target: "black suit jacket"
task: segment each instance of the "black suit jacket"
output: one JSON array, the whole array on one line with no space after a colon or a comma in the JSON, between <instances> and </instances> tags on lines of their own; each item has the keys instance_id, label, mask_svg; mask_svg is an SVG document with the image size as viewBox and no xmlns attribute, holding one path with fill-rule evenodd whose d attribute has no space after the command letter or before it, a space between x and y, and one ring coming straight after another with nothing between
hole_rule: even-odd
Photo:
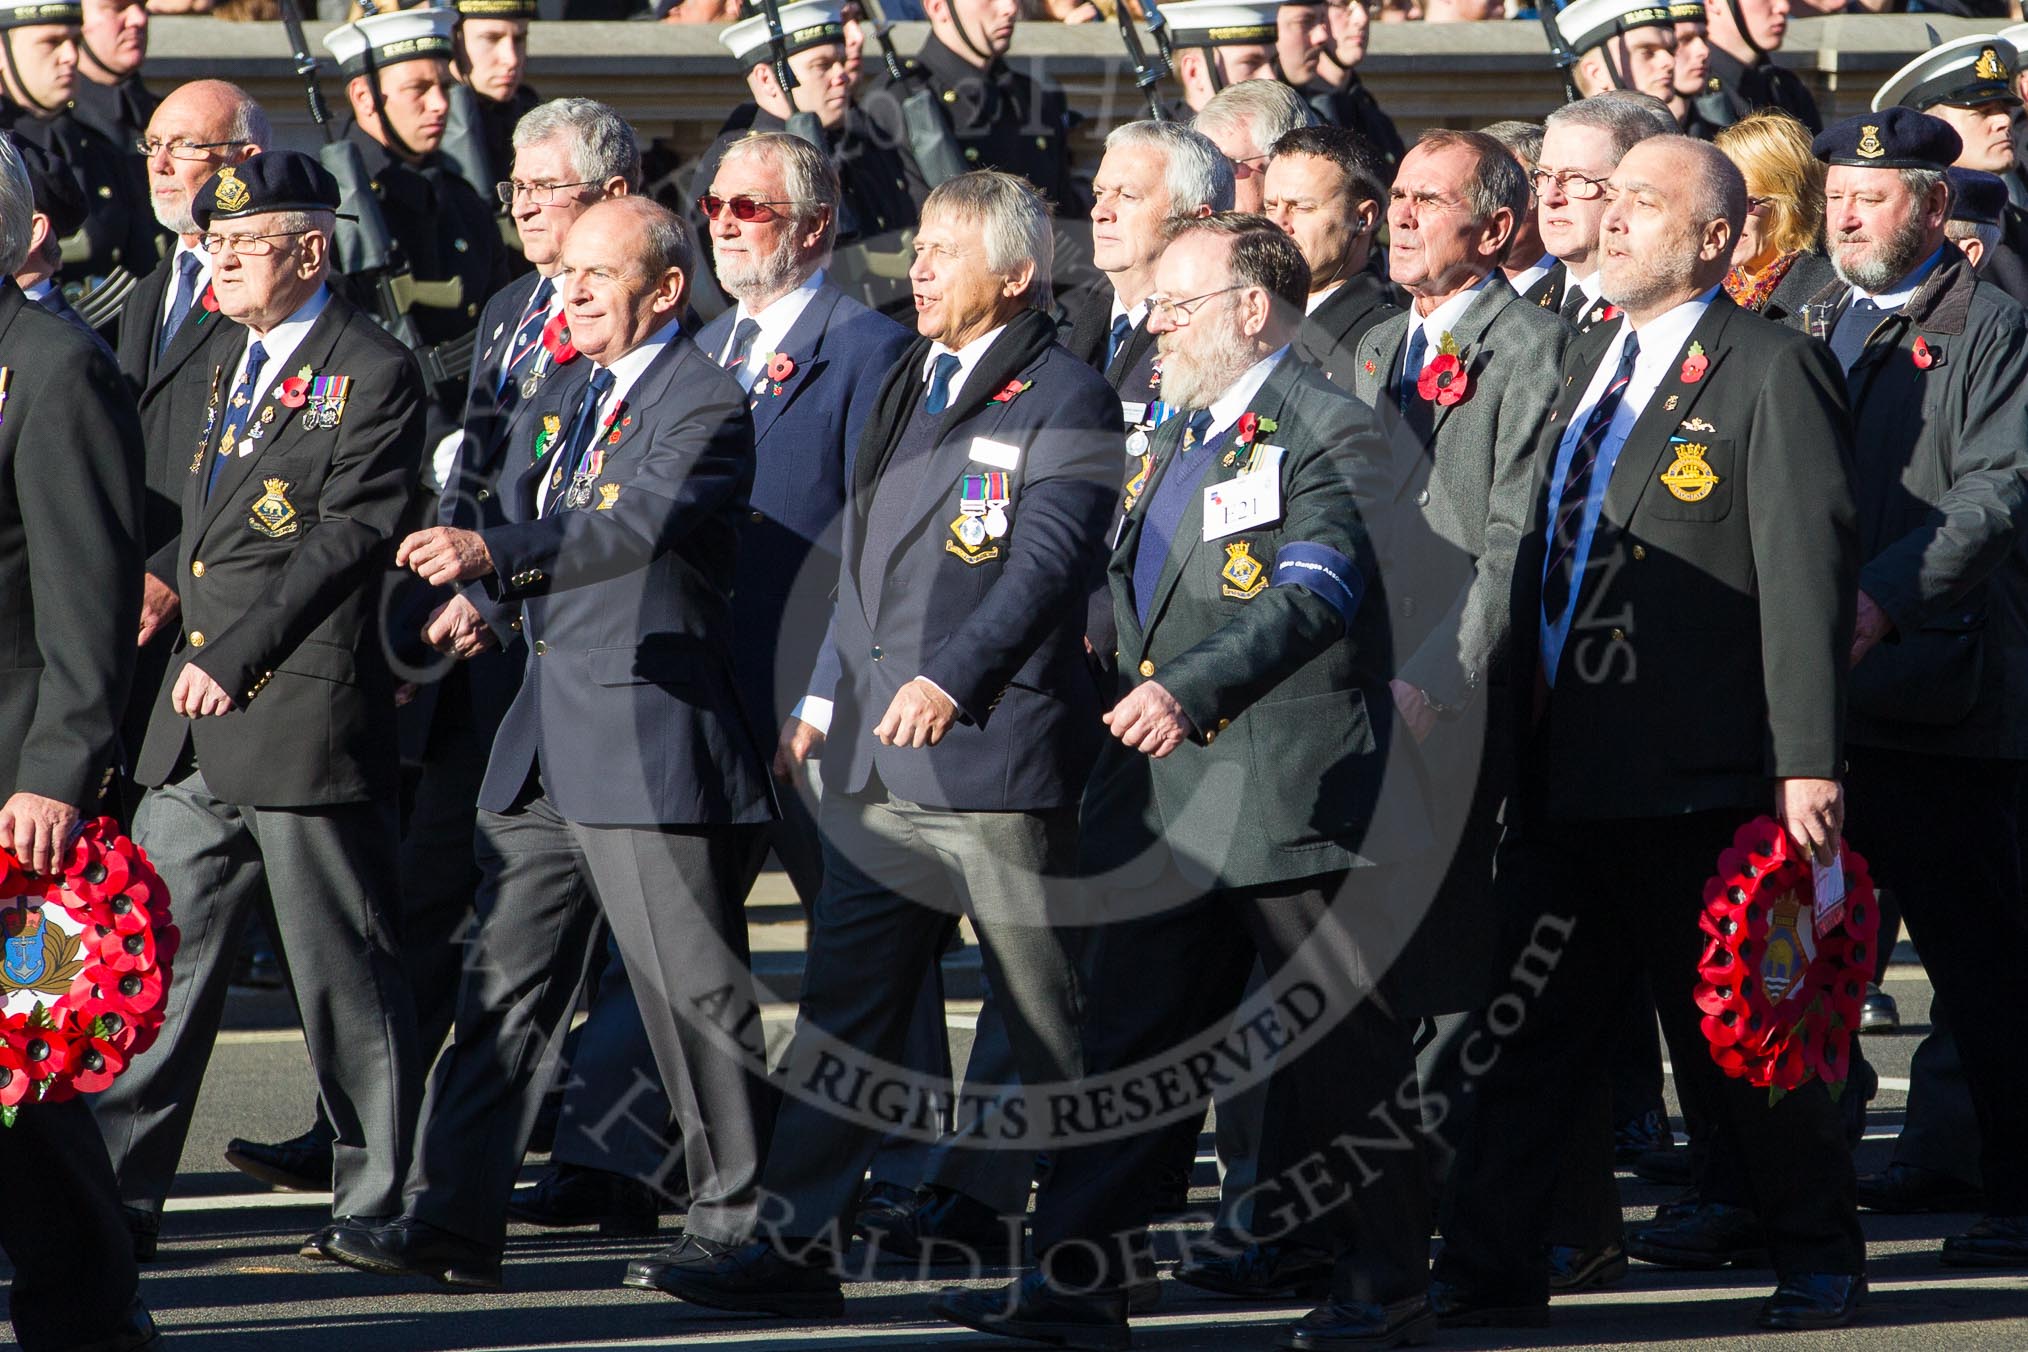
<instances>
[{"instance_id":1,"label":"black suit jacket","mask_svg":"<svg viewBox=\"0 0 2028 1352\"><path fill-rule=\"evenodd\" d=\"M392 676L380 624L382 574L423 453L422 379L411 354L362 312L335 293L288 362L289 370L351 379L338 425L305 429L303 413L279 403L275 386L258 403L276 414L249 454L232 456L207 499L204 486L224 421L224 390L240 350L222 342L215 351L209 388L217 390L222 412L207 445L194 439L186 466L176 582L182 602L182 627L136 769L136 779L151 786L170 782L196 753L210 791L226 802L294 809L351 802L394 792L397 769ZM175 678L192 661L224 688L238 707L224 716L188 720L170 708Z\"/></svg>"},{"instance_id":2,"label":"black suit jacket","mask_svg":"<svg viewBox=\"0 0 2028 1352\"><path fill-rule=\"evenodd\" d=\"M1370 273L1361 271L1341 284L1315 311L1306 316L1292 344L1297 352L1336 385L1349 392L1353 389L1355 355L1359 339L1377 325L1402 312L1388 287Z\"/></svg>"},{"instance_id":3,"label":"black suit jacket","mask_svg":"<svg viewBox=\"0 0 2028 1352\"><path fill-rule=\"evenodd\" d=\"M114 764L118 716L131 672L140 577L140 432L111 362L77 328L28 301L11 279L0 279L0 367L7 371L5 406L0 409L0 570L8 584L0 589L0 798L24 790L74 805L89 815L98 801L104 773Z\"/></svg>"},{"instance_id":4,"label":"black suit jacket","mask_svg":"<svg viewBox=\"0 0 2028 1352\"><path fill-rule=\"evenodd\" d=\"M1836 363L1824 346L1739 309L1721 292L1691 332L1709 362L1700 380L1684 380L1680 364L1663 379L1632 428L1614 467L1545 718L1536 718L1541 676L1514 682L1522 727L1533 726L1516 803L1526 817L1561 821L1661 817L1702 810L1766 811L1773 777L1839 777L1859 555L1850 475L1852 434ZM1561 440L1616 329L1610 324L1569 345L1563 367L1566 380L1535 458L1543 473L1515 569L1512 637L1516 673L1541 670L1539 639L1548 488ZM1683 500L1660 479L1694 446L1717 482L1698 500Z\"/></svg>"},{"instance_id":5,"label":"black suit jacket","mask_svg":"<svg viewBox=\"0 0 2028 1352\"><path fill-rule=\"evenodd\" d=\"M1553 313L1560 313L1568 280L1567 269L1563 263L1557 262L1531 286L1521 293L1525 300Z\"/></svg>"}]
</instances>

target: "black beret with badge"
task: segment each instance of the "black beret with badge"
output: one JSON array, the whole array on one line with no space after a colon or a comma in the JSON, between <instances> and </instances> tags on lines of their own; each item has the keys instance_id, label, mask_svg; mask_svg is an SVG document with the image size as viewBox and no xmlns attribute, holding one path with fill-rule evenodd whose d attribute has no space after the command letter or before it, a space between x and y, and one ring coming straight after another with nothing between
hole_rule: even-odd
<instances>
[{"instance_id":1,"label":"black beret with badge","mask_svg":"<svg viewBox=\"0 0 2028 1352\"><path fill-rule=\"evenodd\" d=\"M1897 105L1920 111L1940 104L1973 109L1990 103L2014 101L2012 80L2019 58L2015 45L1998 35L1976 35L1939 43L1901 67L1876 93L1871 106L1876 113Z\"/></svg>"},{"instance_id":2,"label":"black beret with badge","mask_svg":"<svg viewBox=\"0 0 2028 1352\"><path fill-rule=\"evenodd\" d=\"M272 212L297 211L336 211L340 203L339 187L334 177L314 157L297 151L277 150L255 154L240 164L224 166L201 187L193 201L192 216L200 230L208 230L214 222Z\"/></svg>"},{"instance_id":3,"label":"black beret with badge","mask_svg":"<svg viewBox=\"0 0 2028 1352\"><path fill-rule=\"evenodd\" d=\"M1953 167L1946 172L1951 194L1950 220L1976 225L2001 226L2009 199L2009 192L2005 180L1991 173L1962 167Z\"/></svg>"},{"instance_id":4,"label":"black beret with badge","mask_svg":"<svg viewBox=\"0 0 2028 1352\"><path fill-rule=\"evenodd\" d=\"M1875 113L1854 115L1829 126L1812 141L1812 154L1827 165L1887 169L1920 169L1941 172L1947 170L1962 153L1962 142L1956 131L1941 119L1895 104Z\"/></svg>"}]
</instances>

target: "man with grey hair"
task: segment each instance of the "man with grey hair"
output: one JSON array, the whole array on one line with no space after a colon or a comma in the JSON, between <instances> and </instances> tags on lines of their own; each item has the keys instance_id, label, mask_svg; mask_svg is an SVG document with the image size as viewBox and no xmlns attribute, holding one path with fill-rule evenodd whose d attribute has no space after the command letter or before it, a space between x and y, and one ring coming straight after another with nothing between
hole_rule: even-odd
<instances>
[{"instance_id":1,"label":"man with grey hair","mask_svg":"<svg viewBox=\"0 0 2028 1352\"><path fill-rule=\"evenodd\" d=\"M1562 106L1546 118L1539 158L1531 179L1536 203L1538 231L1543 247L1559 261L1536 293L1537 303L1558 311L1567 323L1584 333L1608 317L1599 292L1599 225L1607 206L1603 186L1622 156L1642 139L1676 130L1665 109L1658 113L1642 105L1642 96L1617 91L1598 95Z\"/></svg>"},{"instance_id":2,"label":"man with grey hair","mask_svg":"<svg viewBox=\"0 0 2028 1352\"><path fill-rule=\"evenodd\" d=\"M479 797L480 928L459 994L456 1038L434 1068L400 1217L336 1227L321 1243L326 1256L373 1273L422 1277L467 1290L498 1287L511 1189L582 980L604 957L601 936L609 932L626 966L659 1073L686 1140L690 1243L734 1245L752 1233L765 1128L764 1048L741 1031L754 1004L741 905L765 854L765 830L775 815L762 755L747 729L732 680L731 593L737 524L752 475L752 423L744 391L681 331L688 281L696 266L688 230L663 206L632 195L594 204L570 227L561 256L571 340L587 361L540 387L511 436L529 438L531 463L506 494L505 521L475 529L440 525L407 536L395 558L434 586L478 582L513 608L528 646L523 682L498 732Z\"/></svg>"},{"instance_id":3,"label":"man with grey hair","mask_svg":"<svg viewBox=\"0 0 2028 1352\"><path fill-rule=\"evenodd\" d=\"M76 827L101 813L101 785L117 757L118 713L135 652L131 617L140 597L140 431L111 361L78 329L28 299L6 275L20 267L29 247L34 207L28 176L12 139L0 136L0 370L7 372L6 418L0 421L0 567L10 582L0 599L0 626L13 638L9 667L0 677L0 842L26 872L61 875ZM138 1299L134 1254L106 1153L84 1097L57 1102L27 1092L28 1061L9 1057L9 1123L0 1129L0 1170L8 1195L0 1211L0 1247L13 1269L10 1312L14 1335L25 1352L67 1352L86 1347L150 1350L158 1345L150 1318ZM7 925L10 996L16 978L47 982L55 962L45 940ZM34 918L37 912L9 907L9 921Z\"/></svg>"},{"instance_id":4,"label":"man with grey hair","mask_svg":"<svg viewBox=\"0 0 2028 1352\"><path fill-rule=\"evenodd\" d=\"M399 761L394 733L395 683L378 621L377 580L419 467L423 433L422 384L410 353L327 285L339 186L312 157L271 150L219 169L195 196L191 214L214 261L213 289L220 314L237 325L215 353L204 420L187 463L173 576L179 579L181 633L132 775L148 788L132 828L172 891L189 939L177 957L158 1045L98 1098L98 1115L130 1214L137 1257L152 1256L164 1201L175 1180L245 919L265 898L306 1019L308 1055L339 1140L332 1180L333 1217L385 1214L395 1206L412 1130L419 1062L410 992L394 942Z\"/></svg>"},{"instance_id":5,"label":"man with grey hair","mask_svg":"<svg viewBox=\"0 0 2028 1352\"><path fill-rule=\"evenodd\" d=\"M1726 1075L1713 1059L1690 982L1704 951L1704 882L1747 816L1770 813L1796 855L1835 858L1843 819L1840 785L1859 516L1848 483L1852 432L1829 351L1734 305L1721 288L1747 208L1744 180L1715 147L1675 134L1640 141L1610 174L1600 281L1622 319L1567 347L1554 406L1535 455L1540 469L1515 567L1508 703L1522 742L1494 889L1504 914L1528 918L1512 949L1555 954L1553 969L1524 996L1528 1014L1473 1083L1477 1107L1460 1143L1431 1303L1448 1326L1534 1326L1550 1322L1551 1271L1544 1254L1553 1189L1569 1161L1572 1107L1599 1098L1616 1020L1648 980L1679 1085L1720 1116L1732 1136L1780 1283L1757 1317L1762 1328L1824 1327L1849 1321L1865 1286L1851 1159L1831 1087L1813 1079L1771 1106L1767 1089ZM1604 829L1616 843L1602 855L1585 847ZM1624 755L1630 736L1652 749L1635 763ZM1696 713L1684 715L1681 691L1697 688Z\"/></svg>"},{"instance_id":6,"label":"man with grey hair","mask_svg":"<svg viewBox=\"0 0 2028 1352\"><path fill-rule=\"evenodd\" d=\"M1514 120L1492 123L1481 130L1508 148L1529 184L1528 206L1516 223L1514 238L1502 267L1510 285L1530 303L1553 310L1561 297L1552 300L1557 259L1545 249L1539 228L1534 176L1542 151L1544 132L1543 124Z\"/></svg>"},{"instance_id":7,"label":"man with grey hair","mask_svg":"<svg viewBox=\"0 0 2028 1352\"><path fill-rule=\"evenodd\" d=\"M594 203L638 189L641 159L631 128L612 108L592 100L566 97L533 108L516 127L508 206L532 270L492 295L481 314L461 426L438 441L429 475L441 488L436 516L442 524L477 529L503 521L505 493L529 464L530 442L508 435L528 399L578 358L567 340L560 282L562 244L572 224ZM524 652L512 615L477 584L424 594L409 609L431 646L462 660L420 685L403 710L404 726L419 748L420 770L400 849L403 957L416 1000L418 1033L425 1060L433 1058L451 1028L462 945L458 940L471 929L478 874L472 848L477 798L495 733L519 685ZM321 1102L310 1130L282 1142L231 1139L225 1152L229 1163L271 1186L317 1190L329 1186L333 1132ZM395 641L413 644L412 632Z\"/></svg>"},{"instance_id":8,"label":"man with grey hair","mask_svg":"<svg viewBox=\"0 0 2028 1352\"><path fill-rule=\"evenodd\" d=\"M1314 113L1296 92L1278 81L1261 79L1234 83L1219 91L1191 120L1191 126L1211 140L1231 163L1235 180L1233 210L1259 213L1263 198L1265 169L1273 146L1285 133L1316 122Z\"/></svg>"},{"instance_id":9,"label":"man with grey hair","mask_svg":"<svg viewBox=\"0 0 2028 1352\"><path fill-rule=\"evenodd\" d=\"M1058 345L1045 304L1051 245L1046 207L1024 181L985 170L942 183L926 200L912 275L920 336L891 371L860 441L848 501L833 631L810 693L834 700L820 816L825 856L824 888L814 912L805 993L782 1077L787 1090L766 1171L767 1236L738 1250L693 1243L691 1255L635 1264L627 1282L717 1309L835 1316L844 1305L836 1267L849 1240L849 1214L880 1132L878 1120L817 1090L826 1057L844 1056L863 1069L899 1062L919 991L962 915L977 928L1023 1085L1054 1085L1083 1075L1082 995L1065 917L1052 911L1044 880L1070 876L1076 858L1078 805L1100 730L1097 693L1084 668L1084 601L1116 500L1121 430L1116 395L1099 374Z\"/></svg>"},{"instance_id":10,"label":"man with grey hair","mask_svg":"<svg viewBox=\"0 0 2028 1352\"><path fill-rule=\"evenodd\" d=\"M1849 754L1852 827L1878 876L1890 880L1951 1024L1976 1112L1986 1215L1966 1233L1945 1239L1941 1258L1956 1266L2017 1266L2028 1260L2028 1074L2022 1042L2008 1033L2008 974L2028 966L2028 906L2021 887L2019 802L2028 742L2016 673L2028 644L2028 573L2017 540L2028 506L2028 323L2019 304L1986 281L1945 237L1949 214L1947 168L1964 154L1958 133L1943 119L1893 106L1827 127L1812 148L1826 164L1826 242L1842 281L1806 306L1801 320L1839 355L1858 433L1854 484L1861 503L1892 506L1862 514ZM1942 829L1957 843L1940 858L1932 845Z\"/></svg>"}]
</instances>

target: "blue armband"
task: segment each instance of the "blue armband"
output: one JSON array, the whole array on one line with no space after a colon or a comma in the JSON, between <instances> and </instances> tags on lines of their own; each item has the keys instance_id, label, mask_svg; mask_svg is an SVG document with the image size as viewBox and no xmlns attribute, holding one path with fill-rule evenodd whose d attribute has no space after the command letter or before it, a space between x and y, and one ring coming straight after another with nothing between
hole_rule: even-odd
<instances>
[{"instance_id":1,"label":"blue armband","mask_svg":"<svg viewBox=\"0 0 2028 1352\"><path fill-rule=\"evenodd\" d=\"M1312 542L1291 542L1278 549L1272 580L1274 586L1298 586L1310 591L1331 606L1349 630L1363 597L1364 582L1351 560L1336 550Z\"/></svg>"}]
</instances>

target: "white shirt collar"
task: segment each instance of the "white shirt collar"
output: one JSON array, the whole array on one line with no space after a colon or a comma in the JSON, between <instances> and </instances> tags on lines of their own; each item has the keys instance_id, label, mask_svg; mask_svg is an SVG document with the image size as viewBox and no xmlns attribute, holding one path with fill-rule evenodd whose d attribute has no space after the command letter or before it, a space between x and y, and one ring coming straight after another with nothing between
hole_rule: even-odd
<instances>
[{"instance_id":1,"label":"white shirt collar","mask_svg":"<svg viewBox=\"0 0 2028 1352\"><path fill-rule=\"evenodd\" d=\"M1147 298L1131 308L1124 306L1117 292L1114 292L1108 328L1110 332L1110 324L1124 315L1129 321L1130 327L1138 328L1146 318L1149 308Z\"/></svg>"},{"instance_id":2,"label":"white shirt collar","mask_svg":"<svg viewBox=\"0 0 2028 1352\"><path fill-rule=\"evenodd\" d=\"M1411 309L1412 323L1424 333L1426 342L1423 358L1424 368L1439 356L1442 339L1459 321L1479 295L1499 272L1495 269L1473 286L1447 299L1427 316L1419 316Z\"/></svg>"},{"instance_id":3,"label":"white shirt collar","mask_svg":"<svg viewBox=\"0 0 2028 1352\"><path fill-rule=\"evenodd\" d=\"M1589 275L1581 277L1573 272L1569 274L1566 290L1566 300L1572 287L1583 293L1588 303L1598 301L1601 297L1598 272L1594 271Z\"/></svg>"},{"instance_id":4,"label":"white shirt collar","mask_svg":"<svg viewBox=\"0 0 2028 1352\"><path fill-rule=\"evenodd\" d=\"M213 260L211 255L203 249L183 243L179 238L170 260L169 285L165 288L160 318L165 321L176 298L176 280L181 270L181 259L186 255L197 259L199 266L196 284L192 299L194 304L197 298L201 297L211 277Z\"/></svg>"},{"instance_id":5,"label":"white shirt collar","mask_svg":"<svg viewBox=\"0 0 2028 1352\"><path fill-rule=\"evenodd\" d=\"M947 354L957 356L959 369L950 383L948 399L951 404L956 403L970 374L988 349L1007 327L1003 324L992 329L959 349L952 350L940 342L934 342L922 365L922 375L927 381L936 357Z\"/></svg>"},{"instance_id":6,"label":"white shirt collar","mask_svg":"<svg viewBox=\"0 0 2028 1352\"><path fill-rule=\"evenodd\" d=\"M39 304L55 289L53 278L46 277L22 290L26 298Z\"/></svg>"},{"instance_id":7,"label":"white shirt collar","mask_svg":"<svg viewBox=\"0 0 2028 1352\"><path fill-rule=\"evenodd\" d=\"M637 346L615 360L607 368L614 375L614 385L602 402L605 409L617 407L652 362L664 352L681 334L680 318L672 315L666 323Z\"/></svg>"},{"instance_id":8,"label":"white shirt collar","mask_svg":"<svg viewBox=\"0 0 2028 1352\"><path fill-rule=\"evenodd\" d=\"M1284 345L1254 364L1208 407L1212 421L1204 436L1207 440L1218 435L1227 427L1236 422L1289 351L1289 347Z\"/></svg>"},{"instance_id":9,"label":"white shirt collar","mask_svg":"<svg viewBox=\"0 0 2028 1352\"><path fill-rule=\"evenodd\" d=\"M1556 266L1558 261L1554 256L1546 254L1533 264L1510 277L1509 281L1513 289L1518 293L1524 294L1544 278Z\"/></svg>"},{"instance_id":10,"label":"white shirt collar","mask_svg":"<svg viewBox=\"0 0 2028 1352\"><path fill-rule=\"evenodd\" d=\"M1718 293L1719 288L1713 288L1649 321L1638 330L1640 346L1635 383L1639 383L1641 373L1651 361L1662 366L1672 366L1695 328ZM1617 360L1617 348L1623 344L1624 333L1616 339L1613 360Z\"/></svg>"},{"instance_id":11,"label":"white shirt collar","mask_svg":"<svg viewBox=\"0 0 2028 1352\"><path fill-rule=\"evenodd\" d=\"M294 354L328 304L331 294L328 286L321 285L291 315L258 339L249 331L231 380L223 387L229 392L236 389L245 371L247 353L254 341L260 341L265 359L259 375L262 388L252 402L259 403L267 391L292 374L289 367Z\"/></svg>"},{"instance_id":12,"label":"white shirt collar","mask_svg":"<svg viewBox=\"0 0 2028 1352\"><path fill-rule=\"evenodd\" d=\"M724 347L715 356L722 362L730 353L740 322L752 318L758 328L743 374L742 384L750 384L752 375L757 374L759 364L776 351L824 282L825 272L820 268L795 289L771 302L760 312L751 311L743 300L736 307L733 327Z\"/></svg>"}]
</instances>

